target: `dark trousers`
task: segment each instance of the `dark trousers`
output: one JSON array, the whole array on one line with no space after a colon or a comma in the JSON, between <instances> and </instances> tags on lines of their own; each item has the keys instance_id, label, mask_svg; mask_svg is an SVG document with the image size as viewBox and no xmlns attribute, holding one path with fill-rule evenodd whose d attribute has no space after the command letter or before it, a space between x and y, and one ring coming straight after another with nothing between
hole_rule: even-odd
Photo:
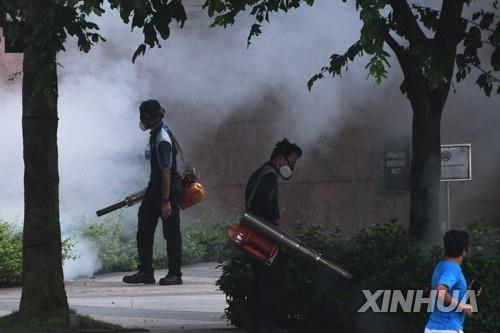
<instances>
[{"instance_id":1,"label":"dark trousers","mask_svg":"<svg viewBox=\"0 0 500 333\"><path fill-rule=\"evenodd\" d=\"M254 325L264 326L269 323L276 320L278 314L283 305L282 295L283 289L286 283L286 276L288 265L288 257L280 250L271 267L261 262L255 262L254 267L254 275L252 283L252 288L249 297L249 302L251 314L251 318Z\"/></svg>"},{"instance_id":2,"label":"dark trousers","mask_svg":"<svg viewBox=\"0 0 500 333\"><path fill-rule=\"evenodd\" d=\"M157 226L158 220L161 216L161 186L150 183L147 189L138 212L138 220L137 243L139 259L140 263L139 268L140 271L152 273L154 270L152 265L153 257L153 252L154 234ZM171 194L172 215L167 219L162 219L163 235L167 245L168 268L170 274L181 276L182 254L182 239L180 229L180 219L177 193ZM172 187L177 189L178 187L173 182ZM173 192L178 192L174 189Z\"/></svg>"}]
</instances>

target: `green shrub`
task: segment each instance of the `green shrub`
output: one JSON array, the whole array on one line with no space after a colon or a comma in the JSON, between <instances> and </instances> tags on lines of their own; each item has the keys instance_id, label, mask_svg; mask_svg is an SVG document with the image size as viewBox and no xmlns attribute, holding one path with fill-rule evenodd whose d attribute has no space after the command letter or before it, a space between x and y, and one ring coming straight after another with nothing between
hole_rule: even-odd
<instances>
[{"instance_id":1,"label":"green shrub","mask_svg":"<svg viewBox=\"0 0 500 333\"><path fill-rule=\"evenodd\" d=\"M123 226L122 215L118 213L106 216L103 221L85 223L79 232L81 236L93 242L99 248L99 258L101 262L101 267L99 272L104 273L104 272L127 271L135 269L137 253L135 235L131 232L124 232Z\"/></svg>"},{"instance_id":2,"label":"green shrub","mask_svg":"<svg viewBox=\"0 0 500 333\"><path fill-rule=\"evenodd\" d=\"M216 223L208 223L202 220L198 220L197 222L191 225L182 227L183 243L183 260L185 264L192 263L214 261L218 261L221 259L223 250L228 237L226 229L229 224L228 220Z\"/></svg>"},{"instance_id":3,"label":"green shrub","mask_svg":"<svg viewBox=\"0 0 500 333\"><path fill-rule=\"evenodd\" d=\"M360 290L401 290L404 294L409 290L417 290L429 285L432 272L435 265L441 258L442 248L424 249L409 238L407 231L398 224L377 224L357 232L347 239L340 236L338 229L331 232L323 226L308 227L298 230L296 234L305 244L310 244L332 261L347 269L353 273L354 278L351 282L315 264L296 257L290 257L288 274L283 297L286 301L280 315L282 324L300 331L310 330L331 331L333 327L339 332L357 332L360 325L370 326L370 317L357 311L366 300ZM500 307L500 233L497 228L488 227L483 224L469 229L473 244L482 244L481 249L471 247L470 254L463 264L464 273L469 280L472 275L480 277L483 287L484 293L478 300L480 312L471 319L466 321L466 328L473 332L500 332ZM239 327L243 327L249 315L248 304L252 274L252 263L254 259L240 250L227 246L224 255L223 272L217 284L226 295L228 306L225 310L225 315L231 323ZM383 314L385 323L398 326L399 331L410 332L421 332L428 318L428 313L402 313L399 307L400 312Z\"/></svg>"},{"instance_id":4,"label":"green shrub","mask_svg":"<svg viewBox=\"0 0 500 333\"><path fill-rule=\"evenodd\" d=\"M473 332L479 332L500 333L500 231L500 227L488 225L484 223L475 223L469 229L471 236L471 245L468 256L463 265L463 270L468 282L472 279L479 279L482 285L482 295L477 300L479 311L472 318L466 319L464 331Z\"/></svg>"},{"instance_id":5,"label":"green shrub","mask_svg":"<svg viewBox=\"0 0 500 333\"><path fill-rule=\"evenodd\" d=\"M0 220L0 288L18 286L22 283L22 231L13 224ZM62 249L63 261L69 259L73 259L76 257L73 251L74 249L74 244L71 238L62 240Z\"/></svg>"},{"instance_id":6,"label":"green shrub","mask_svg":"<svg viewBox=\"0 0 500 333\"><path fill-rule=\"evenodd\" d=\"M83 237L95 243L99 250L99 258L102 264L100 273L108 272L134 270L137 263L136 232L136 226L125 231L122 215L118 213L109 215L102 221L93 221L85 223L79 233ZM220 257L227 235L226 228L229 222L225 221L213 224L201 219L190 225L181 224L181 229L183 240L183 263L188 264L210 261L217 261ZM167 263L166 245L161 228L161 223L159 223L155 236L153 251L153 265L157 268L165 268Z\"/></svg>"},{"instance_id":7,"label":"green shrub","mask_svg":"<svg viewBox=\"0 0 500 333\"><path fill-rule=\"evenodd\" d=\"M0 287L9 287L18 285L21 283L22 273L22 233L15 229L13 225L0 220Z\"/></svg>"}]
</instances>

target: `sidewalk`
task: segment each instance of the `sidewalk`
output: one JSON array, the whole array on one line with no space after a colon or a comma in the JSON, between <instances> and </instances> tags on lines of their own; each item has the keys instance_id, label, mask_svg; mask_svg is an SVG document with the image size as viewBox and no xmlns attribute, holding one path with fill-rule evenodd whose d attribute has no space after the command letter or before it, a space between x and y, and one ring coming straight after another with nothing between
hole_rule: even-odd
<instances>
[{"instance_id":1,"label":"sidewalk","mask_svg":"<svg viewBox=\"0 0 500 333\"><path fill-rule=\"evenodd\" d=\"M117 273L100 275L92 279L81 279L66 282L66 290L71 308L82 314L129 328L139 327L147 329L154 333L203 333L242 332L227 325L226 320L222 318L226 304L224 294L215 287L215 280L220 276L220 272L216 270L216 263L205 263L183 267L183 285L175 286L145 285L125 285L121 280L125 273ZM0 289L0 317L18 309L21 292L20 288ZM166 271L155 271L156 280L165 275Z\"/></svg>"}]
</instances>

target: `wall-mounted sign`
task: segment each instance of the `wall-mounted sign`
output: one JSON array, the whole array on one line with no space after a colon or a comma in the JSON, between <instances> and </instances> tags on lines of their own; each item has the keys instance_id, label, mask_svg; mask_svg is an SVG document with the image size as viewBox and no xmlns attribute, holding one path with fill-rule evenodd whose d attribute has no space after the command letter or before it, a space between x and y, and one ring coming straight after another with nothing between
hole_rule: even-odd
<instances>
[{"instance_id":1,"label":"wall-mounted sign","mask_svg":"<svg viewBox=\"0 0 500 333\"><path fill-rule=\"evenodd\" d=\"M408 137L390 137L385 140L384 149L384 185L385 191L391 192L406 191L409 189L410 177L410 145Z\"/></svg>"},{"instance_id":2,"label":"wall-mounted sign","mask_svg":"<svg viewBox=\"0 0 500 333\"><path fill-rule=\"evenodd\" d=\"M471 144L454 144L450 145L441 145L441 181L461 181L470 180L472 175L471 172Z\"/></svg>"}]
</instances>

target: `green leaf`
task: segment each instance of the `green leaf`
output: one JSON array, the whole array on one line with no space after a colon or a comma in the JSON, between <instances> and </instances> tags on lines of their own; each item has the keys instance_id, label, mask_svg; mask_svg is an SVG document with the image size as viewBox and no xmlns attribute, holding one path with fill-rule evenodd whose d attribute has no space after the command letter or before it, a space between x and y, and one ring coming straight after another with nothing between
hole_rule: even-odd
<instances>
[{"instance_id":1,"label":"green leaf","mask_svg":"<svg viewBox=\"0 0 500 333\"><path fill-rule=\"evenodd\" d=\"M495 71L499 71L500 69L500 47L496 47L491 56L491 64L493 68Z\"/></svg>"},{"instance_id":2,"label":"green leaf","mask_svg":"<svg viewBox=\"0 0 500 333\"><path fill-rule=\"evenodd\" d=\"M488 74L490 73L482 73L478 78L476 81L476 83L484 92L488 97L492 94L491 93L493 87L491 82L489 79Z\"/></svg>"},{"instance_id":3,"label":"green leaf","mask_svg":"<svg viewBox=\"0 0 500 333\"><path fill-rule=\"evenodd\" d=\"M480 25L481 29L489 29L489 28L492 22L493 24L494 18L494 13L489 12L484 14L480 22Z\"/></svg>"},{"instance_id":4,"label":"green leaf","mask_svg":"<svg viewBox=\"0 0 500 333\"><path fill-rule=\"evenodd\" d=\"M140 44L136 50L133 55L132 62L135 63L136 58L140 55L144 55L144 54L146 50L146 46L145 44Z\"/></svg>"},{"instance_id":5,"label":"green leaf","mask_svg":"<svg viewBox=\"0 0 500 333\"><path fill-rule=\"evenodd\" d=\"M140 28L144 26L146 17L146 14L142 7L141 9L136 9L134 12L132 23L132 30L134 27L138 27Z\"/></svg>"},{"instance_id":6,"label":"green leaf","mask_svg":"<svg viewBox=\"0 0 500 333\"><path fill-rule=\"evenodd\" d=\"M474 12L472 16L472 20L475 21L480 17L483 15L484 11L482 10Z\"/></svg>"},{"instance_id":7,"label":"green leaf","mask_svg":"<svg viewBox=\"0 0 500 333\"><path fill-rule=\"evenodd\" d=\"M312 87L314 84L314 82L320 79L323 79L324 77L325 76L321 73L319 73L314 75L308 80L307 85L308 90L311 91Z\"/></svg>"}]
</instances>

